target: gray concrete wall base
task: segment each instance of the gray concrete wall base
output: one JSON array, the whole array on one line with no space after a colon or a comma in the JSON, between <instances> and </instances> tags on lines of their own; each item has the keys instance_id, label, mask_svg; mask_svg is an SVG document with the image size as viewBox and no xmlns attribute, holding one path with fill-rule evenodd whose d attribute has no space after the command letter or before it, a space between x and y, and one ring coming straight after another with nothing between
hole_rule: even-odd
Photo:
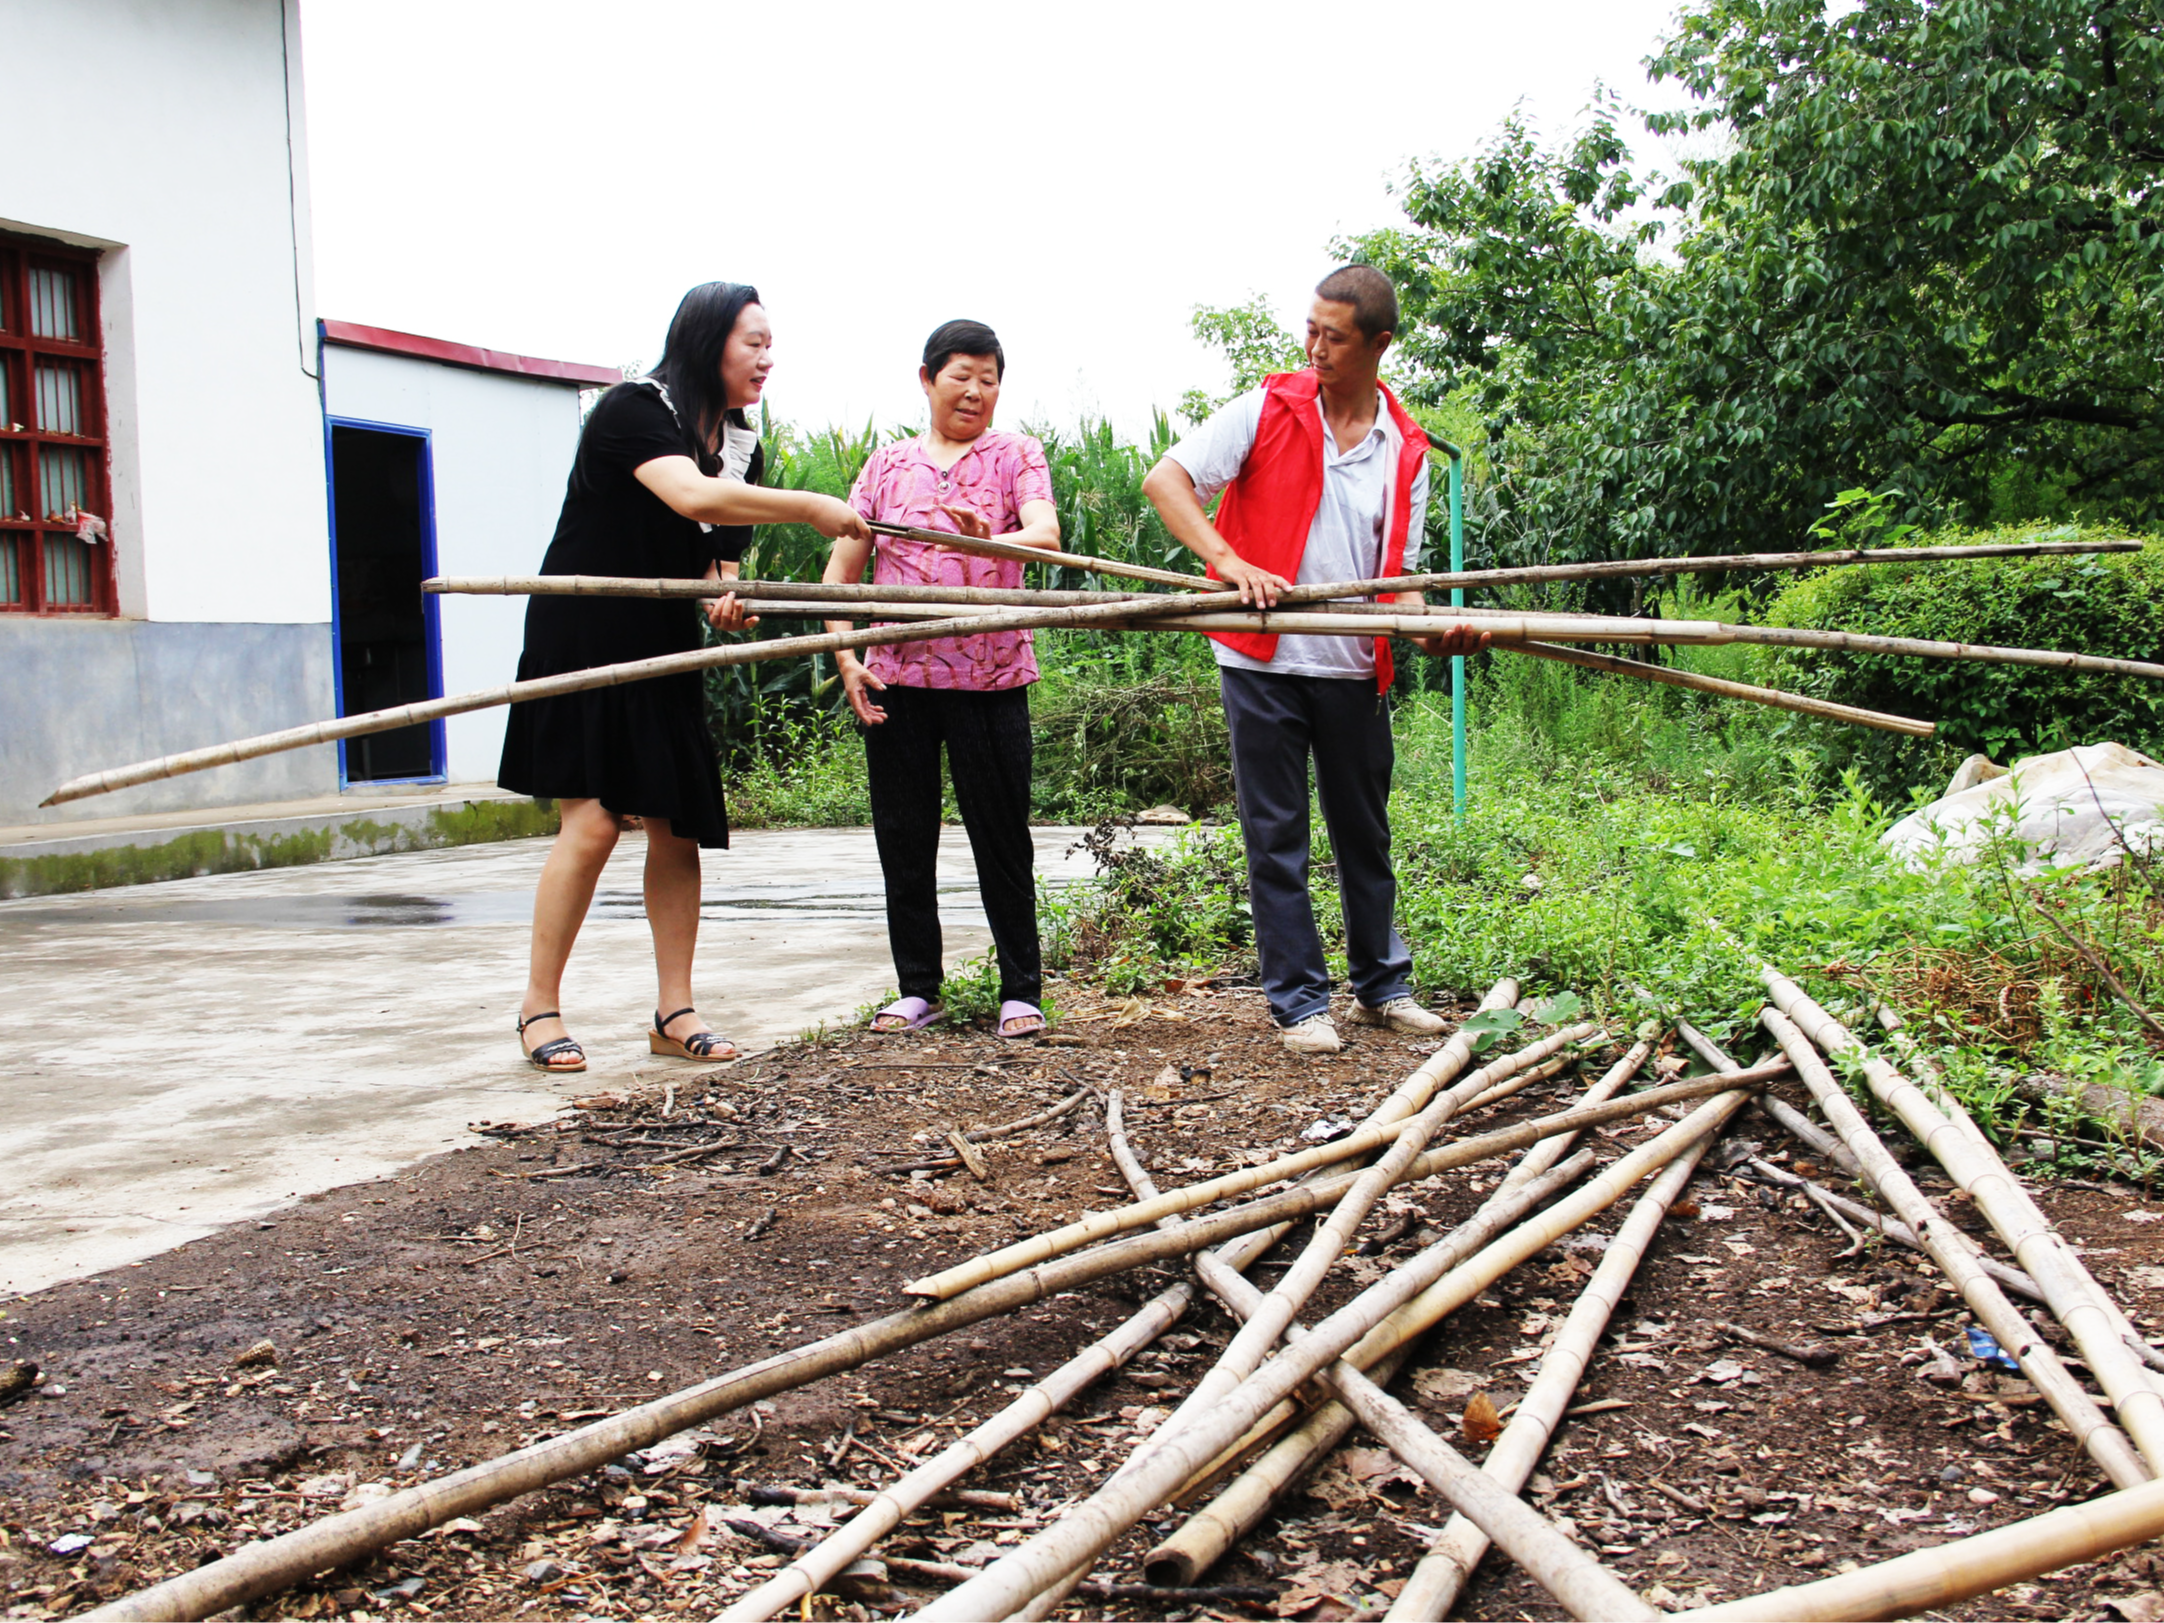
<instances>
[{"instance_id":1,"label":"gray concrete wall base","mask_svg":"<svg viewBox=\"0 0 2164 1623\"><path fill-rule=\"evenodd\" d=\"M338 792L336 746L317 746L43 809L36 804L61 782L85 773L329 718L335 714L332 640L328 624L192 623L0 616L0 824L38 824L298 799Z\"/></svg>"},{"instance_id":2,"label":"gray concrete wall base","mask_svg":"<svg viewBox=\"0 0 2164 1623\"><path fill-rule=\"evenodd\" d=\"M0 898L56 895L117 886L542 836L555 833L558 819L554 804L513 796L488 796L427 804L261 819L185 829L122 831L12 843L0 849Z\"/></svg>"}]
</instances>

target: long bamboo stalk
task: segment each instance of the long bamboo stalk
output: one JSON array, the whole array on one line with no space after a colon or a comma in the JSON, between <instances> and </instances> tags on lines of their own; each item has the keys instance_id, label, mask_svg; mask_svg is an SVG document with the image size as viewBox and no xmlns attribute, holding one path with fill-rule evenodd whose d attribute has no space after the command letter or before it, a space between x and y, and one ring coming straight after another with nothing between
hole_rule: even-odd
<instances>
[{"instance_id":1,"label":"long bamboo stalk","mask_svg":"<svg viewBox=\"0 0 2164 1623\"><path fill-rule=\"evenodd\" d=\"M1254 1370L1349 1241L1354 1230L1382 1193L1403 1179L1404 1168L1441 1123L1514 1085L1497 1079L1518 1072L1518 1081L1551 1069L1550 1063L1526 1067L1529 1057L1560 1047L1567 1031L1481 1069L1435 1097L1421 1111L1401 1123L1398 1136L1384 1156L1361 1173L1270 1294L1257 1297L1252 1287L1199 1254L1195 1264L1202 1282L1230 1306L1254 1298L1255 1306L1235 1308L1245 1323L1231 1345L1170 1418L1178 1422L1189 1409L1205 1408ZM1144 1174L1128 1173L1128 1182L1144 1200L1157 1193ZM1291 1417L1274 1412L1250 1432L1268 1429ZM1402 1088L1385 1106L1392 1107L1409 1094Z\"/></svg>"},{"instance_id":2,"label":"long bamboo stalk","mask_svg":"<svg viewBox=\"0 0 2164 1623\"><path fill-rule=\"evenodd\" d=\"M999 560L1073 568L1104 575L1178 586L1193 590L1206 590L1209 582L1192 575L988 538L978 538L875 520L867 524L875 534L908 539Z\"/></svg>"},{"instance_id":3,"label":"long bamboo stalk","mask_svg":"<svg viewBox=\"0 0 2164 1623\"><path fill-rule=\"evenodd\" d=\"M1807 1623L1904 1617L1939 1609L2052 1571L2093 1561L2164 1535L2164 1481L2154 1481L1832 1577L1671 1615L1707 1623Z\"/></svg>"},{"instance_id":4,"label":"long bamboo stalk","mask_svg":"<svg viewBox=\"0 0 2164 1623\"><path fill-rule=\"evenodd\" d=\"M1418 1113L1396 1126L1396 1136L1375 1163L1364 1170L1309 1239L1276 1286L1255 1299L1238 1334L1181 1406L1199 1409L1211 1405L1252 1374L1288 1330L1300 1308L1351 1243L1355 1230L1461 1104L1516 1072L1535 1068L1557 1051L1599 1033L1599 1027L1588 1023L1567 1029L1478 1071L1456 1088L1440 1093Z\"/></svg>"},{"instance_id":5,"label":"long bamboo stalk","mask_svg":"<svg viewBox=\"0 0 2164 1623\"><path fill-rule=\"evenodd\" d=\"M1294 588L1289 601L1498 585L1522 585L1578 579L1648 578L1711 572L1781 571L1845 565L1900 564L2139 551L2141 541L2114 541L1873 549L1848 549L1637 560L1418 574ZM587 576L504 576L496 577L436 577L422 583L423 592L480 595L592 595L709 598L731 590L744 597L766 586L791 595L908 592L943 595L927 600L1022 604L1110 601L1118 594L1005 588L898 587L821 583L818 588L787 582L676 580ZM1025 562L1058 562L1099 571L1104 560L1006 544L997 555ZM1160 570L1173 584L1200 591L1213 584L1203 578ZM940 544L954 546L959 538L940 536Z\"/></svg>"},{"instance_id":6,"label":"long bamboo stalk","mask_svg":"<svg viewBox=\"0 0 2164 1623\"><path fill-rule=\"evenodd\" d=\"M720 667L796 656L1010 630L1109 627L1149 611L1155 599L1134 598L1121 601L995 613L802 637L744 642L573 672L322 722L182 752L70 779L39 804L47 806L275 753L381 732L485 708ZM1472 615L1497 642L1638 642L1658 644L1713 645L1736 641L2037 666L2164 679L2164 665L2068 653L1707 622L1509 614L1454 608L1446 612L1376 615L1359 623L1319 626L1335 634L1426 636L1454 632ZM1183 630L1298 630L1297 616L1230 613L1238 594L1210 593L1194 597L1190 608L1224 603L1228 613L1185 615L1175 621Z\"/></svg>"},{"instance_id":7,"label":"long bamboo stalk","mask_svg":"<svg viewBox=\"0 0 2164 1623\"><path fill-rule=\"evenodd\" d=\"M196 1619L285 1588L460 1515L470 1515L579 1474L743 1406L1117 1274L1290 1222L1332 1203L1356 1175L1341 1173L1162 1231L1138 1234L1018 1273L943 1303L916 1305L750 1365L560 1436L247 1547L229 1557L111 1603L94 1615L111 1619ZM1432 1151L1410 1169L1413 1180L1433 1175L1446 1151Z\"/></svg>"},{"instance_id":8,"label":"long bamboo stalk","mask_svg":"<svg viewBox=\"0 0 2164 1623\"><path fill-rule=\"evenodd\" d=\"M1852 1222L1866 1226L1896 1244L1922 1253L1925 1249L1919 1237L1900 1220L1849 1199L1828 1188L1757 1156L1746 1162L1756 1173L1772 1182L1808 1194ZM1976 1262L2006 1290L2042 1304L2045 1300L2042 1291L2025 1272L2002 1263L1987 1254L1978 1253Z\"/></svg>"},{"instance_id":9,"label":"long bamboo stalk","mask_svg":"<svg viewBox=\"0 0 2164 1623\"><path fill-rule=\"evenodd\" d=\"M1466 1271L1430 1248L1362 1292L1273 1359L1211 1411L1197 1416L1171 1439L1045 1530L918 1614L929 1623L960 1623L1006 1613L1094 1558L1136 1520L1305 1380L1331 1363L1427 1292L1438 1279ZM1621 1197L1632 1185L1716 1129L1749 1094L1733 1087L1615 1163L1587 1186L1483 1250L1481 1257L1511 1256L1507 1270Z\"/></svg>"},{"instance_id":10,"label":"long bamboo stalk","mask_svg":"<svg viewBox=\"0 0 2164 1623\"><path fill-rule=\"evenodd\" d=\"M1911 736L1928 737L1936 735L1936 723L1907 718L1688 671L1542 642L1527 641L1508 645L1514 652L1637 679L1751 702L1783 710Z\"/></svg>"},{"instance_id":11,"label":"long bamboo stalk","mask_svg":"<svg viewBox=\"0 0 2164 1623\"><path fill-rule=\"evenodd\" d=\"M2164 664L2056 651L1971 644L1824 630L1638 618L1579 616L1534 616L1470 606L1449 611L1454 615L1474 619L1499 642L1531 638L1552 641L1601 641L1714 646L1738 642L1764 645L2042 667L2164 680Z\"/></svg>"},{"instance_id":12,"label":"long bamboo stalk","mask_svg":"<svg viewBox=\"0 0 2164 1623\"><path fill-rule=\"evenodd\" d=\"M978 1259L904 1285L909 1294L941 1300L989 1279L1173 1215L1324 1165L1366 1153L1389 1141L1384 1129L1366 1129L1328 1145L1168 1191L1154 1201L1133 1203L1024 1240ZM1578 1107L1430 1150L1413 1165L1433 1172L1508 1153L1549 1135L1641 1115L1666 1104L1719 1092L1718 1078L1701 1077L1618 1099ZM1324 1152L1354 1147L1333 1158Z\"/></svg>"},{"instance_id":13,"label":"long bamboo stalk","mask_svg":"<svg viewBox=\"0 0 2164 1623\"><path fill-rule=\"evenodd\" d=\"M1742 1074L1722 1078L1731 1089L1708 1098L1680 1122L1628 1154L1513 1233L1503 1236L1376 1325L1346 1357L1356 1365L1379 1349L1419 1335L1492 1286L1509 1271L1622 1198L1639 1179L1665 1165L1690 1145L1719 1133L1756 1088Z\"/></svg>"},{"instance_id":14,"label":"long bamboo stalk","mask_svg":"<svg viewBox=\"0 0 2164 1623\"><path fill-rule=\"evenodd\" d=\"M1343 1439L1355 1422L1351 1411L1335 1401L1323 1405L1286 1436L1276 1442L1144 1558L1144 1572L1152 1583L1190 1583L1250 1531L1289 1486L1300 1480ZM1526 1209L1516 1199L1521 1188L1555 1170L1578 1135L1559 1134L1533 1145L1489 1195L1467 1226L1483 1224L1488 1232L1474 1243L1482 1247L1516 1218L1507 1214ZM1652 1053L1652 1043L1640 1041L1580 1098L1581 1103L1596 1103L1620 1089ZM1407 1338L1360 1368L1385 1387L1415 1343ZM1228 1453L1249 1447L1253 1432Z\"/></svg>"},{"instance_id":15,"label":"long bamboo stalk","mask_svg":"<svg viewBox=\"0 0 2164 1623\"><path fill-rule=\"evenodd\" d=\"M1420 1108L1437 1089L1452 1084L1471 1057L1476 1035L1462 1023L1460 1029L1406 1078L1360 1123L1364 1129L1402 1120ZM1233 1459L1262 1444L1263 1434L1279 1432L1297 1415L1297 1404L1283 1404L1195 1478L1184 1484L1174 1497L1182 1501L1231 1464ZM1502 977L1489 990L1476 1009L1476 1015L1512 1007L1519 1001L1520 985L1514 977ZM1120 1167L1137 1199L1149 1199L1160 1193L1139 1165L1130 1173L1124 1163ZM1465 1100L1461 1114L1491 1103L1512 1085L1507 1081ZM1194 1266L1206 1282L1211 1276L1213 1253L1200 1253ZM1523 1076L1540 1076L1551 1067L1541 1066Z\"/></svg>"},{"instance_id":16,"label":"long bamboo stalk","mask_svg":"<svg viewBox=\"0 0 2164 1623\"><path fill-rule=\"evenodd\" d=\"M1179 1320L1193 1302L1194 1286L1184 1281L1160 1293L1115 1329L1082 1350L971 1431L882 1490L847 1522L720 1613L721 1623L758 1623L803 1597L815 1594L930 1498L1056 1413L1091 1383L1121 1366Z\"/></svg>"},{"instance_id":17,"label":"long bamboo stalk","mask_svg":"<svg viewBox=\"0 0 2164 1623\"><path fill-rule=\"evenodd\" d=\"M1480 1468L1508 1492L1519 1493L1546 1451L1597 1349L1618 1301L1628 1289L1647 1246L1693 1174L1711 1139L1701 1139L1661 1170L1618 1229L1545 1354L1513 1417ZM1448 1616L1489 1545L1488 1536L1467 1518L1454 1515L1409 1577L1387 1613L1385 1623L1439 1623Z\"/></svg>"},{"instance_id":18,"label":"long bamboo stalk","mask_svg":"<svg viewBox=\"0 0 2164 1623\"><path fill-rule=\"evenodd\" d=\"M198 1619L293 1585L458 1516L474 1514L568 1478L589 1473L623 1455L745 1406L1101 1279L1298 1216L1329 1202L1350 1180L1338 1178L1184 1226L1178 1232L1144 1234L999 1281L994 1285L936 1305L916 1305L751 1364L559 1436L252 1545L227 1557L115 1601L90 1614L100 1619Z\"/></svg>"},{"instance_id":19,"label":"long bamboo stalk","mask_svg":"<svg viewBox=\"0 0 2164 1623\"><path fill-rule=\"evenodd\" d=\"M1366 1376L1342 1363L1323 1372L1323 1378L1369 1431L1516 1562L1575 1618L1652 1620L1663 1615L1515 1493L1460 1454L1400 1402Z\"/></svg>"},{"instance_id":20,"label":"long bamboo stalk","mask_svg":"<svg viewBox=\"0 0 2164 1623\"><path fill-rule=\"evenodd\" d=\"M1898 1117L1967 1193L2015 1258L2044 1292L2049 1307L2074 1341L2113 1404L2118 1425L2130 1436L2153 1472L2164 1470L2164 1395L2147 1365L2125 1344L2122 1323L2101 1288L1972 1122L1958 1126L1920 1087L1884 1060L1870 1055L1858 1039L1784 975L1766 965L1760 973L1777 1008L1827 1053L1844 1052L1859 1061L1868 1088Z\"/></svg>"},{"instance_id":21,"label":"long bamboo stalk","mask_svg":"<svg viewBox=\"0 0 2164 1623\"><path fill-rule=\"evenodd\" d=\"M1126 1321L1078 1353L961 1438L878 1493L854 1517L720 1614L722 1623L759 1623L794 1601L816 1593L914 1511L964 1475L1037 1426L1105 1374L1121 1366L1180 1319L1191 1305L1195 1286L1183 1281L1160 1293ZM1284 1230L1265 1229L1232 1242L1222 1265L1237 1273L1259 1258ZM1107 1132L1116 1158L1126 1149L1118 1088L1107 1099Z\"/></svg>"},{"instance_id":22,"label":"long bamboo stalk","mask_svg":"<svg viewBox=\"0 0 2164 1623\"><path fill-rule=\"evenodd\" d=\"M2023 1372L2085 1450L2116 1486L2129 1487L2154 1475L2120 1429L2107 1419L2047 1344L1979 1265L1975 1244L1933 1209L1844 1091L1805 1034L1787 1015L1771 1005L1761 1010L1760 1022L1789 1055L1826 1117L1864 1169L1880 1195L1909 1226L1985 1328L2020 1365Z\"/></svg>"},{"instance_id":23,"label":"long bamboo stalk","mask_svg":"<svg viewBox=\"0 0 2164 1623\"><path fill-rule=\"evenodd\" d=\"M1965 1136L1971 1139L1985 1155L1998 1159L1998 1151L1946 1084L1936 1066L1921 1050L1896 1012L1881 1004L1875 1013L1927 1095ZM2098 1300L2118 1329L2121 1341L2153 1372L2164 1371L2164 1358L2135 1327L2121 1304L2090 1275Z\"/></svg>"}]
</instances>

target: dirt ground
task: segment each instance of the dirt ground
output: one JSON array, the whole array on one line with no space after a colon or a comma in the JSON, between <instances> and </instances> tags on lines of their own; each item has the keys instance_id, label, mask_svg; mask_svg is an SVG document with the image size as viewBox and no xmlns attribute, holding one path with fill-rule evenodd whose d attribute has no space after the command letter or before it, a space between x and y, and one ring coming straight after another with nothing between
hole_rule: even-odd
<instances>
[{"instance_id":1,"label":"dirt ground","mask_svg":"<svg viewBox=\"0 0 2164 1623\"><path fill-rule=\"evenodd\" d=\"M1362 1116L1436 1045L1349 1026L1343 1055L1297 1060L1276 1045L1251 988L1197 986L1122 1005L1067 986L1058 1047L952 1032L786 1046L717 1073L681 1067L667 1094L597 1096L555 1122L478 1125L473 1147L385 1180L336 1190L134 1266L4 1304L5 1357L41 1367L36 1390L0 1411L0 1616L56 1618L318 1517L895 1309L898 1281L1124 1198L1094 1105L983 1147L996 1181L907 1165L939 1156L943 1129L1010 1123L1093 1085L1127 1090L1132 1140L1168 1185L1294 1145L1315 1123ZM1717 1150L1648 1254L1578 1397L1598 1410L1567 1421L1531 1488L1535 1502L1665 1606L1728 1598L1939 1542L2101 1492L2104 1481L2018 1379L1989 1372L1968 1353L1965 1310L1916 1258L1884 1248L1843 1256L1849 1239L1794 1197L1717 1169ZM880 1487L1119 1321L1174 1276L1156 1271L1113 1279L783 1396L605 1470L420 1538L245 1611L255 1617L611 1618L712 1613L785 1559L722 1519L764 1525L782 1541L830 1527L847 1506L762 1504L757 1488ZM1079 1600L1064 1616L1345 1618L1385 1607L1447 1511L1361 1434L1201 1583L1236 1587L1216 1599ZM948 1507L911 1520L881 1555L980 1566L1101 1480L1198 1375L1231 1332L1227 1315L1208 1306L963 1486L1012 1494L1012 1508ZM1477 1392L1507 1414L1624 1207L1540 1256L1437 1331L1394 1388L1452 1437ZM2043 1204L2145 1328L2164 1307L2163 1202L2134 1187L2043 1185ZM2053 1576L1945 1616L2164 1617L2164 1560L2145 1551ZM1332 1306L1475 1207L1503 1164L1448 1173L1412 1193L1418 1216L1383 1253L1343 1263L1319 1307ZM1491 1557L1458 1610L1469 1619L1562 1615L1514 1566ZM947 1581L894 1567L816 1614L865 1618L918 1604ZM1480 1114L1468 1132L1560 1107L1614 1050ZM1720 1321L1839 1352L1817 1368L1722 1336ZM1114 1549L1098 1575L1138 1582L1140 1553L1181 1519L1170 1510ZM1729 1132L1793 1166L1809 1154L1750 1111ZM1607 1157L1653 1129L1624 1123L1589 1140Z\"/></svg>"}]
</instances>

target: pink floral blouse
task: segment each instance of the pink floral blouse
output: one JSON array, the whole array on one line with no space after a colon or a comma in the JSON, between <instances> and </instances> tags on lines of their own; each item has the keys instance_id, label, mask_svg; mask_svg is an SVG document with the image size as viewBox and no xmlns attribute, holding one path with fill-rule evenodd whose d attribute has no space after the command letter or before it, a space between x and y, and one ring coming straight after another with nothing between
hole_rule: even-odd
<instances>
[{"instance_id":1,"label":"pink floral blouse","mask_svg":"<svg viewBox=\"0 0 2164 1623\"><path fill-rule=\"evenodd\" d=\"M994 537L1020 529L1019 507L1032 500L1054 500L1044 450L1033 436L987 430L948 471L937 468L920 439L890 443L874 453L851 490L850 503L862 517L955 534L959 528L940 506L967 507L985 518ZM866 666L881 682L907 687L993 691L1026 685L1038 679L1030 631L1024 630L875 647L867 651ZM1024 565L1015 561L987 558L896 537L877 536L873 573L874 583L1020 587Z\"/></svg>"}]
</instances>

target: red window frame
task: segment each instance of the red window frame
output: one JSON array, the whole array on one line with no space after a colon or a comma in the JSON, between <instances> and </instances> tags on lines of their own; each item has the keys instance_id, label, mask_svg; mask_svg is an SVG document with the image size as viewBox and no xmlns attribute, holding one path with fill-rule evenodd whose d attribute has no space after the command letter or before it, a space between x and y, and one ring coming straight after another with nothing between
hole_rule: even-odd
<instances>
[{"instance_id":1,"label":"red window frame","mask_svg":"<svg viewBox=\"0 0 2164 1623\"><path fill-rule=\"evenodd\" d=\"M0 435L0 493L11 489L15 500L0 503L0 613L112 616L118 611L110 529L110 478L97 252L0 232ZM35 332L33 285L40 270L66 272L73 286L75 340ZM58 405L68 377L73 377L73 425L46 423L48 402ZM59 506L46 512L49 493Z\"/></svg>"}]
</instances>

